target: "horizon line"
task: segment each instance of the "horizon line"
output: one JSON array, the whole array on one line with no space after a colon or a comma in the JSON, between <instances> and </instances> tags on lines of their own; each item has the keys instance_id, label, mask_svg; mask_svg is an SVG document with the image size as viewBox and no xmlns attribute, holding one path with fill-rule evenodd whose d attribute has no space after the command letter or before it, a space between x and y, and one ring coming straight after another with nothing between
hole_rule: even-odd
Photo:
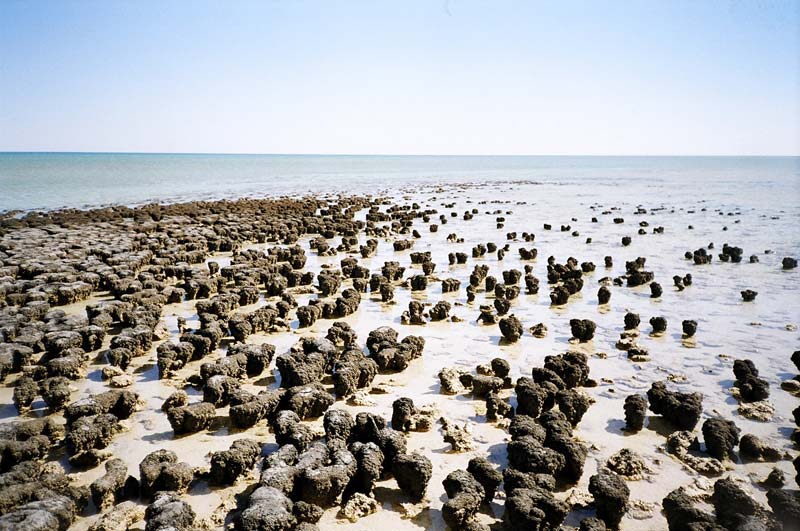
<instances>
[{"instance_id":1,"label":"horizon line","mask_svg":"<svg viewBox=\"0 0 800 531\"><path fill-rule=\"evenodd\" d=\"M83 151L61 150L0 150L0 155L29 154L66 154L99 155L196 155L219 156L306 156L333 157L496 157L542 157L574 157L597 158L625 157L634 158L678 157L687 158L800 158L800 153L794 154L465 154L439 153L435 154L425 153L313 153L309 152L297 153L238 152L146 151Z\"/></svg>"}]
</instances>

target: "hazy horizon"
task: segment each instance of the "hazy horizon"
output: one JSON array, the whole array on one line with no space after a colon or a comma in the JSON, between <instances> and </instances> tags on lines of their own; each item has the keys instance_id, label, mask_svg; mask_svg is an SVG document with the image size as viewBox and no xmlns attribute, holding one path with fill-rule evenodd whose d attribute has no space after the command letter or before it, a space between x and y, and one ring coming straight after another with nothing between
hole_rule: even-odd
<instances>
[{"instance_id":1,"label":"hazy horizon","mask_svg":"<svg viewBox=\"0 0 800 531\"><path fill-rule=\"evenodd\" d=\"M31 151L6 151L0 150L0 154L8 155L19 154L58 154L97 155L179 155L228 156L309 156L332 157L470 157L483 158L492 157L567 158L800 158L800 154L644 154L533 154L451 153L325 153L297 152L293 153L217 152L192 152L188 151L180 152L156 151L70 151L66 150L56 151L39 150Z\"/></svg>"}]
</instances>

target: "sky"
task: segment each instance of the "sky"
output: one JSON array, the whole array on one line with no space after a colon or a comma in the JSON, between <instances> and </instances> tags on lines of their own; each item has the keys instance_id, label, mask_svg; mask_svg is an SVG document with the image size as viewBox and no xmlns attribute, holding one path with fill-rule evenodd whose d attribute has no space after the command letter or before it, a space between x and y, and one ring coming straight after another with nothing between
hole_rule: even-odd
<instances>
[{"instance_id":1,"label":"sky","mask_svg":"<svg viewBox=\"0 0 800 531\"><path fill-rule=\"evenodd\" d=\"M0 151L114 151L136 152L571 155L800 155L800 1L528 1L398 0L213 2L203 1L0 0Z\"/></svg>"}]
</instances>

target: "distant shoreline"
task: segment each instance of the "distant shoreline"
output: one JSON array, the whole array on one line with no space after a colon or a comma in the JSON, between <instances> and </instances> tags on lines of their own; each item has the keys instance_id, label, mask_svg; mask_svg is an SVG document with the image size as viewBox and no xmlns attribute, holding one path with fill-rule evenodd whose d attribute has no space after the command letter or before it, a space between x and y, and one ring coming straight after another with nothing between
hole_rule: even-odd
<instances>
[{"instance_id":1,"label":"distant shoreline","mask_svg":"<svg viewBox=\"0 0 800 531\"><path fill-rule=\"evenodd\" d=\"M440 184L493 183L520 181L559 185L575 185L582 190L587 186L613 186L628 190L633 186L662 186L668 189L689 188L697 185L730 187L752 182L774 184L766 193L783 195L798 194L797 184L800 180L800 157L598 156L548 156L300 155L93 153L16 153L0 153L0 212L48 211L69 208L83 209L115 205L136 205L250 197L300 196L317 193L369 193Z\"/></svg>"},{"instance_id":2,"label":"distant shoreline","mask_svg":"<svg viewBox=\"0 0 800 531\"><path fill-rule=\"evenodd\" d=\"M583 154L579 155L571 154L460 154L376 153L270 153L232 152L166 152L156 151L152 152L142 151L0 151L0 155L150 155L157 156L161 155L174 156L254 156L277 157L381 157L456 158L558 158L637 158L642 159L691 158L696 159L735 158L793 158L800 159L800 154Z\"/></svg>"}]
</instances>

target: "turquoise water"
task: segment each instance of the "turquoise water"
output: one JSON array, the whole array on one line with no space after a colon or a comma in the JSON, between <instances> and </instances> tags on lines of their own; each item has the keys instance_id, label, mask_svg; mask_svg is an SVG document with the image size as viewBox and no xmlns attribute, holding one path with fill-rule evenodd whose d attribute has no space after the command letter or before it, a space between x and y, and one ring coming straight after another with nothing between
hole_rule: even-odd
<instances>
[{"instance_id":1,"label":"turquoise water","mask_svg":"<svg viewBox=\"0 0 800 531\"><path fill-rule=\"evenodd\" d=\"M295 195L317 192L376 193L408 186L443 183L530 180L549 184L576 185L585 192L587 186L617 187L620 193L646 192L642 199L663 193L741 197L743 204L762 202L796 205L800 196L800 157L546 157L283 155L133 154L53 153L0 153L0 211L90 207L113 204L138 204L154 201L170 202L201 199Z\"/></svg>"}]
</instances>

